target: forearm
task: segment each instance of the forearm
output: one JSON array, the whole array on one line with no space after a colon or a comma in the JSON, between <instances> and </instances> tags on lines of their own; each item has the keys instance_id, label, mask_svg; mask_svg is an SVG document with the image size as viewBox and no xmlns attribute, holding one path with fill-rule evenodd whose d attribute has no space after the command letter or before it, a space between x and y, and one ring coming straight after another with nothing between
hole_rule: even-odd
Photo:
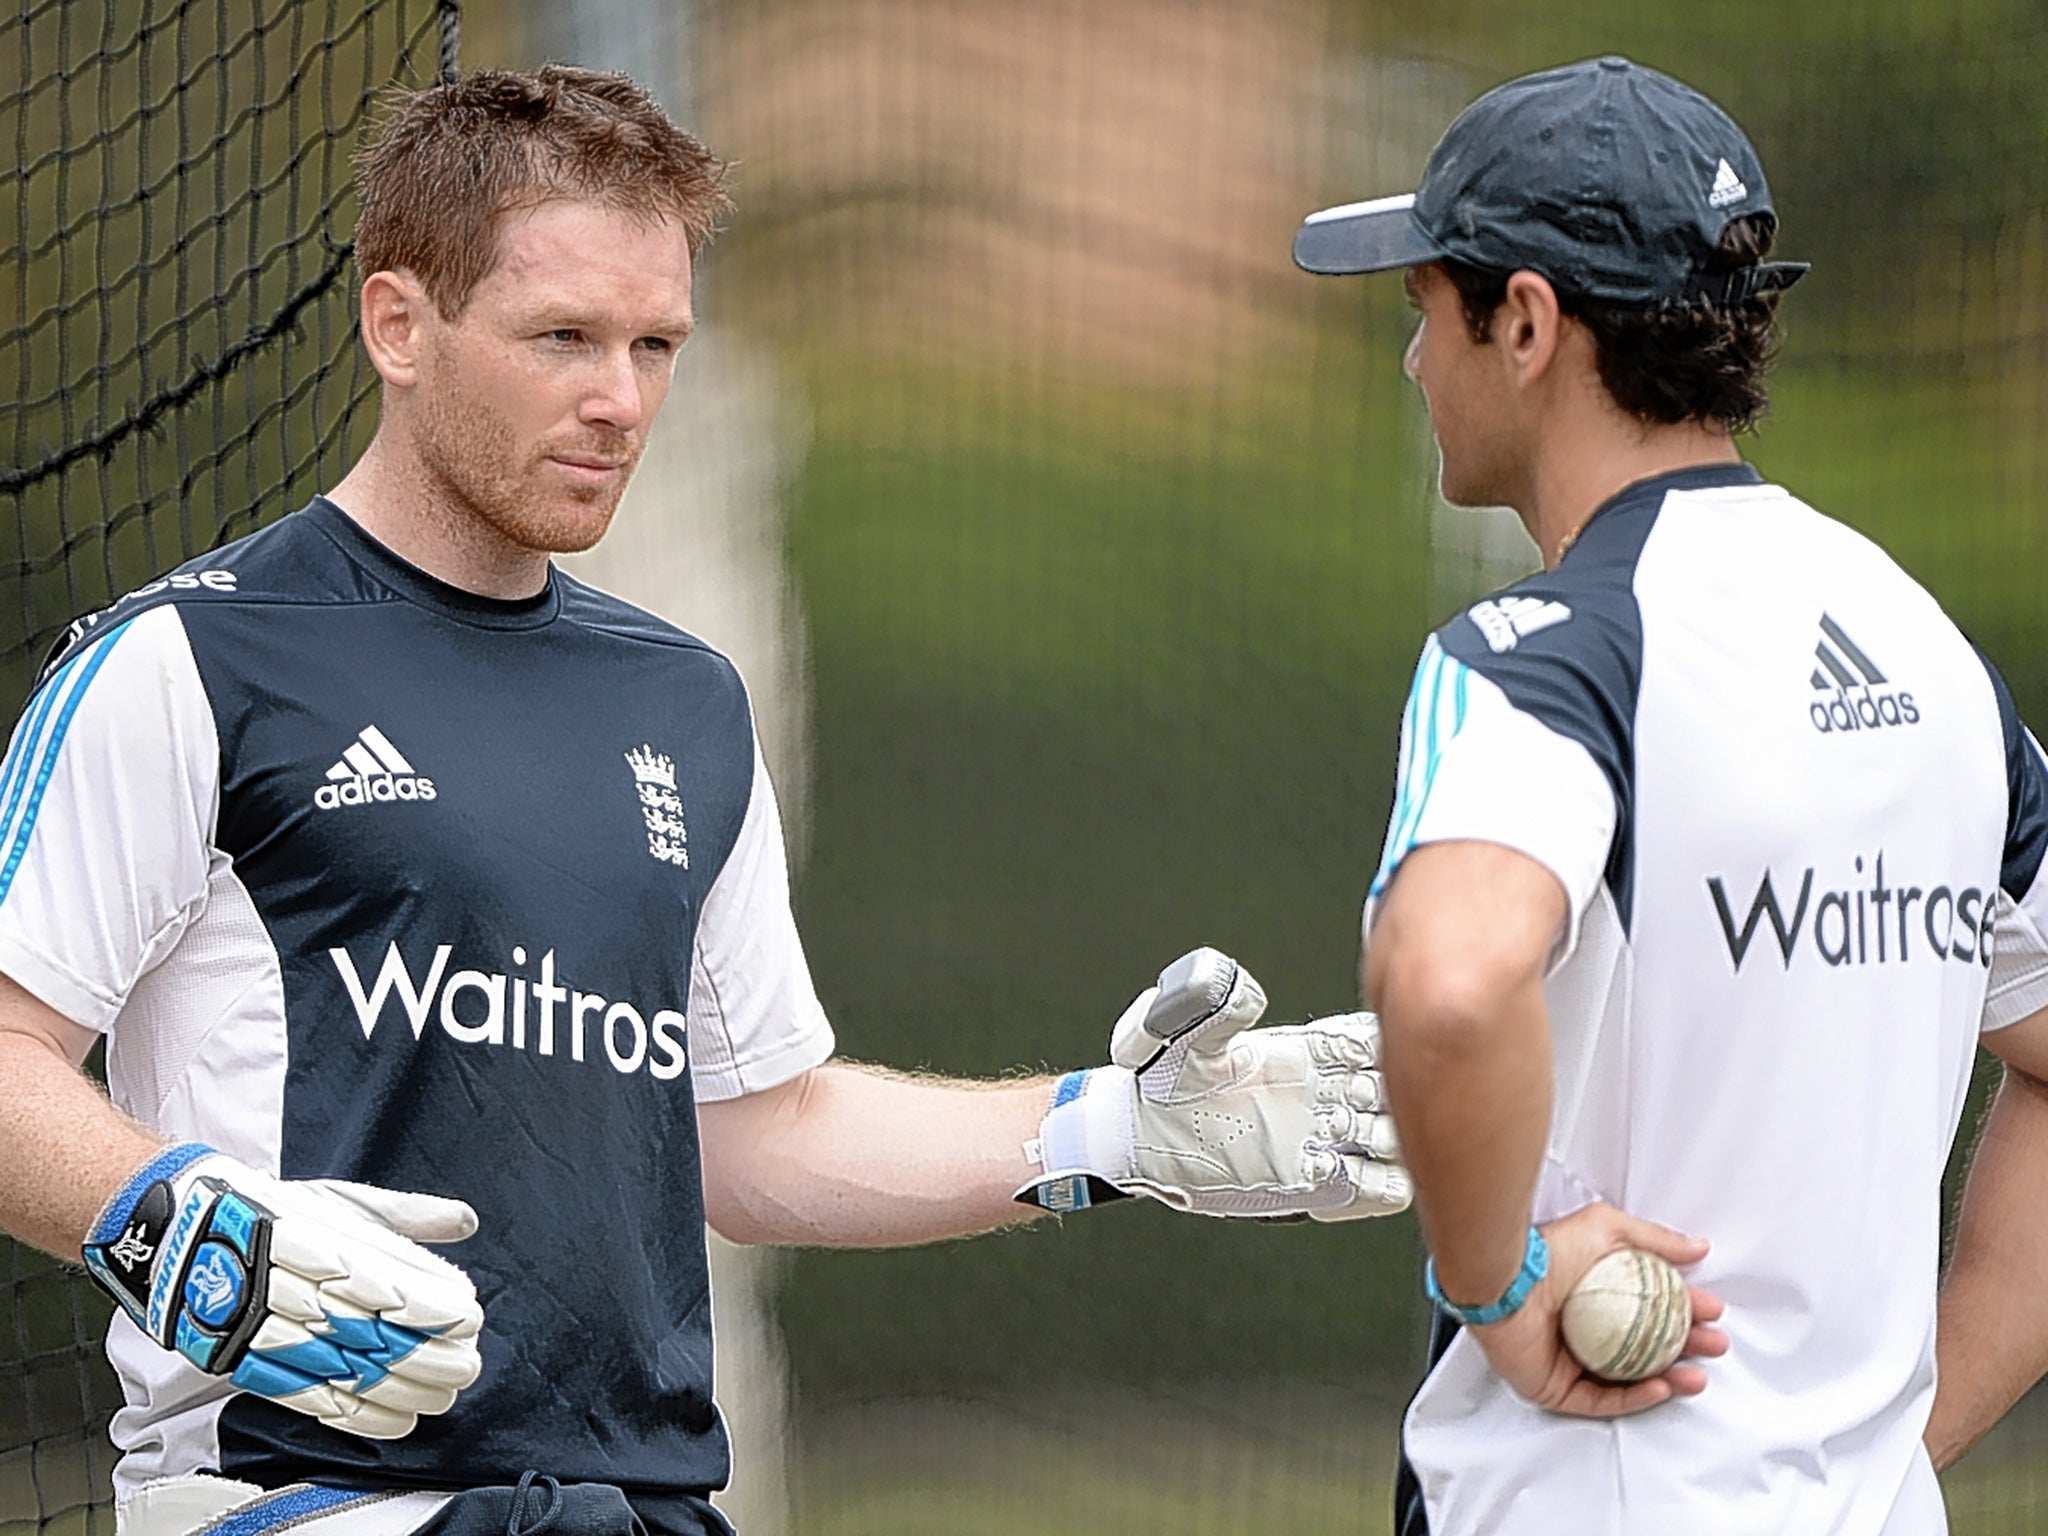
<instances>
[{"instance_id":1,"label":"forearm","mask_svg":"<svg viewBox=\"0 0 2048 1536\"><path fill-rule=\"evenodd\" d=\"M1551 1108L1551 1046L1542 977L1566 910L1563 888L1548 869L1512 849L1481 842L1450 842L1417 848L1403 863L1377 913L1361 981L1381 1013L1384 1085L1416 1188L1416 1202L1442 1291L1452 1301L1476 1307L1499 1299L1522 1266L1534 1193L1548 1137Z\"/></svg>"},{"instance_id":2,"label":"forearm","mask_svg":"<svg viewBox=\"0 0 2048 1536\"><path fill-rule=\"evenodd\" d=\"M1968 1450L2048 1369L2048 1293L2040 1279L2048 1270L2048 1226L2041 1214L2048 1206L2048 1084L2009 1067L1991 1109L1968 1175L1952 1261L1940 1293L1937 1340L1938 1390L1925 1438L1937 1469L1948 1466Z\"/></svg>"},{"instance_id":3,"label":"forearm","mask_svg":"<svg viewBox=\"0 0 2048 1536\"><path fill-rule=\"evenodd\" d=\"M834 1062L770 1093L703 1107L707 1217L720 1234L739 1242L864 1247L904 1246L970 1235L1043 1214L1011 1198L1039 1169L1024 1157L1024 1144L1036 1135L1051 1094L1052 1079L986 1083L905 1076L867 1067Z\"/></svg>"},{"instance_id":4,"label":"forearm","mask_svg":"<svg viewBox=\"0 0 2048 1536\"><path fill-rule=\"evenodd\" d=\"M1434 1002L1427 996L1411 1001L1395 990L1383 1003L1384 1075L1402 1146L1415 1183L1418 1212L1444 1295L1470 1306L1490 1302L1503 1293L1520 1268L1549 1126L1551 1068L1547 1016L1540 984L1529 981L1491 1003L1468 1009Z\"/></svg>"},{"instance_id":5,"label":"forearm","mask_svg":"<svg viewBox=\"0 0 2048 1536\"><path fill-rule=\"evenodd\" d=\"M119 1111L65 1056L51 1036L82 1030L59 1017L9 979L0 976L0 1230L74 1263L91 1223L111 1195L161 1148L160 1141Z\"/></svg>"}]
</instances>

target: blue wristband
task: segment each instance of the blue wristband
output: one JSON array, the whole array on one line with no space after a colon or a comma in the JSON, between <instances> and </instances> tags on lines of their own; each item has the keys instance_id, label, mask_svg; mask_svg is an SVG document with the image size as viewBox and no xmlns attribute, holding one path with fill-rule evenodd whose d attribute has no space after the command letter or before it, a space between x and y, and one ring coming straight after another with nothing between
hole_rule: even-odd
<instances>
[{"instance_id":1,"label":"blue wristband","mask_svg":"<svg viewBox=\"0 0 2048 1536\"><path fill-rule=\"evenodd\" d=\"M1537 1283L1546 1276L1549 1265L1548 1247L1540 1231L1531 1225L1521 1269L1501 1297L1489 1305L1478 1307L1465 1307L1449 1301L1440 1290L1433 1259L1427 1262L1425 1270L1425 1288L1430 1301L1441 1311L1466 1326L1486 1326L1509 1318L1522 1307Z\"/></svg>"}]
</instances>

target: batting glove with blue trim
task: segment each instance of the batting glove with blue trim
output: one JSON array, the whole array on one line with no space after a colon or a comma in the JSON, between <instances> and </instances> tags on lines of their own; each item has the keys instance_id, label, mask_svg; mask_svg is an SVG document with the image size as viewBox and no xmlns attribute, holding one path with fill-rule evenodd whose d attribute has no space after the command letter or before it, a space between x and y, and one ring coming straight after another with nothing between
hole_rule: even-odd
<instances>
[{"instance_id":1,"label":"batting glove with blue trim","mask_svg":"<svg viewBox=\"0 0 2048 1536\"><path fill-rule=\"evenodd\" d=\"M368 1439L395 1439L410 1433L419 1415L444 1413L481 1370L477 1339L483 1316L472 1284L457 1267L418 1244L460 1240L476 1231L476 1214L462 1201L331 1180L283 1182L196 1142L172 1146L135 1174L101 1211L82 1250L89 1272L151 1339L233 1385Z\"/></svg>"},{"instance_id":2,"label":"batting glove with blue trim","mask_svg":"<svg viewBox=\"0 0 2048 1536\"><path fill-rule=\"evenodd\" d=\"M1413 1194L1377 1074L1378 1026L1372 1014L1349 1014L1254 1030L1267 999L1255 979L1227 955L1204 947L1177 959L1126 1011L1112 1031L1111 1065L1062 1077L1030 1153L1044 1174L1017 1193L1020 1201L1066 1212L1121 1195L1146 1195L1185 1211L1218 1216L1353 1218L1405 1210Z\"/></svg>"}]
</instances>

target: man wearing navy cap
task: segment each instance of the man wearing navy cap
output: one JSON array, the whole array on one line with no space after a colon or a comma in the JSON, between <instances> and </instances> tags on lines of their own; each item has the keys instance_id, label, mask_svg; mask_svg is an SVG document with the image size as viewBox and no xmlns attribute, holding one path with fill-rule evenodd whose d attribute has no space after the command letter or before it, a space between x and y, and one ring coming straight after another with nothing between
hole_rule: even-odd
<instances>
[{"instance_id":1,"label":"man wearing navy cap","mask_svg":"<svg viewBox=\"0 0 2048 1536\"><path fill-rule=\"evenodd\" d=\"M2000 1349L1992 1299L2039 1288L2024 1242L2048 1183L2048 939L2048 767L1996 672L1882 550L1758 476L1734 443L1763 413L1777 299L1807 268L1767 259L1778 223L1760 162L1736 123L1693 89L1613 57L1524 77L1483 96L1445 132L1416 192L1315 213L1296 236L1296 262L1318 274L1401 270L1420 322L1404 361L1429 406L1447 501L1512 506L1540 550L1542 571L1456 616L1426 642L1403 724L1398 797L1365 914L1362 983L1382 1016L1386 1086L1415 1179L1439 1320L1430 1373L1406 1416L1398 1520L1406 1532L1810 1532L1902 1536L1946 1528L1934 1458L1953 1459L2042 1371L2029 1324ZM1593 1379L1561 1346L1561 1300L1597 1257L1624 1244L1651 1248L1690 1270L1695 1361L1630 1386ZM1934 1388L1941 1179L1980 1038L2011 1067L1965 1203L1956 1265L1942 1299L1942 1396Z\"/></svg>"}]
</instances>

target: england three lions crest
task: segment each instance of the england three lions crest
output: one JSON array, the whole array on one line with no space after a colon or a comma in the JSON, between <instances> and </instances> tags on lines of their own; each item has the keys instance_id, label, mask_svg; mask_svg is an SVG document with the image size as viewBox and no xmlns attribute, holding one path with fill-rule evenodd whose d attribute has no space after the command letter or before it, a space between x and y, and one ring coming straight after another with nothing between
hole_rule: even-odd
<instances>
[{"instance_id":1,"label":"england three lions crest","mask_svg":"<svg viewBox=\"0 0 2048 1536\"><path fill-rule=\"evenodd\" d=\"M645 744L624 754L636 780L636 788L648 836L649 853L657 859L687 869L689 865L688 840L683 804L676 790L676 773L673 759Z\"/></svg>"}]
</instances>

